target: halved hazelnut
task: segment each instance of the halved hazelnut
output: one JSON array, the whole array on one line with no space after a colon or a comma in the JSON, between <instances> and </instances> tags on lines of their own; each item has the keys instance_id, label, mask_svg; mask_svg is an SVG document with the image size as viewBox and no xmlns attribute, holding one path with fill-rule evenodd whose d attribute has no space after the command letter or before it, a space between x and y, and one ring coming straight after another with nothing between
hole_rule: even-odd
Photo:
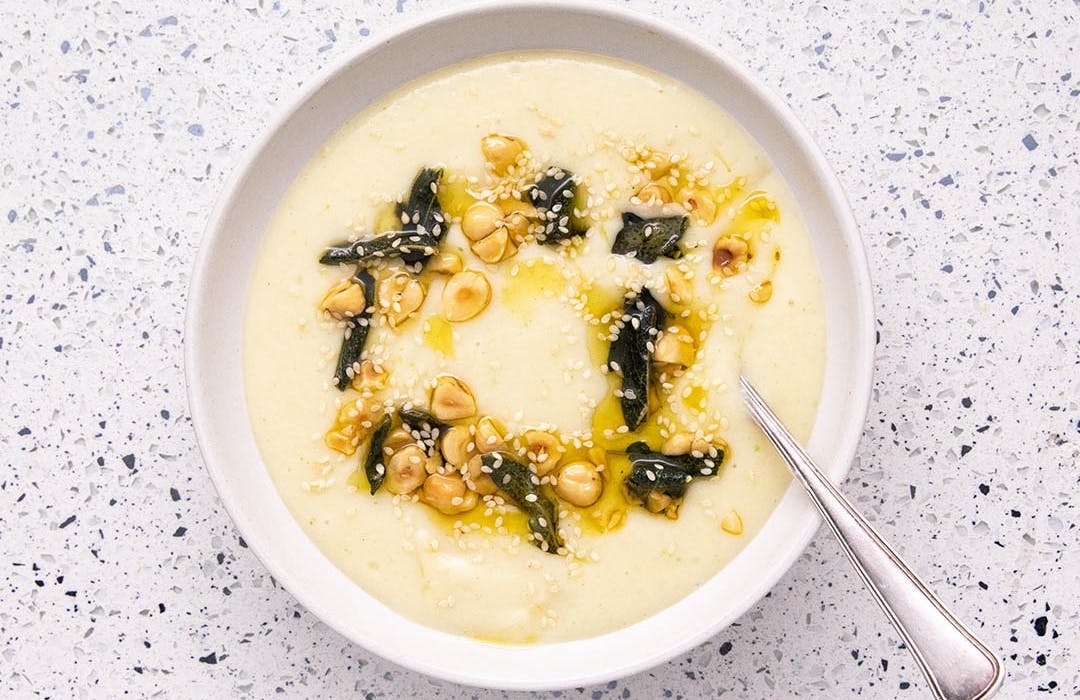
<instances>
[{"instance_id":1,"label":"halved hazelnut","mask_svg":"<svg viewBox=\"0 0 1080 700\"><path fill-rule=\"evenodd\" d=\"M636 195L643 205L648 206L658 206L672 202L672 194L669 188L662 184L655 182L651 182L641 188Z\"/></svg>"},{"instance_id":2,"label":"halved hazelnut","mask_svg":"<svg viewBox=\"0 0 1080 700\"><path fill-rule=\"evenodd\" d=\"M387 382L389 374L385 369L369 360L361 360L359 371L352 377L351 384L352 388L365 394L369 395L383 388Z\"/></svg>"},{"instance_id":3,"label":"halved hazelnut","mask_svg":"<svg viewBox=\"0 0 1080 700\"><path fill-rule=\"evenodd\" d=\"M443 314L449 322L460 322L473 318L486 308L490 302L492 293L490 284L485 276L481 272L470 270L465 270L453 275L447 282L442 293L442 306Z\"/></svg>"},{"instance_id":4,"label":"halved hazelnut","mask_svg":"<svg viewBox=\"0 0 1080 700\"><path fill-rule=\"evenodd\" d=\"M668 290L668 294L674 304L681 306L685 306L689 304L693 301L693 289L691 284L683 272L676 267L672 266L665 271L665 278Z\"/></svg>"},{"instance_id":5,"label":"halved hazelnut","mask_svg":"<svg viewBox=\"0 0 1080 700\"><path fill-rule=\"evenodd\" d=\"M665 329L660 337L656 342L653 357L654 361L661 363L688 367L693 364L695 353L693 338L683 326L674 325Z\"/></svg>"},{"instance_id":6,"label":"halved hazelnut","mask_svg":"<svg viewBox=\"0 0 1080 700\"><path fill-rule=\"evenodd\" d=\"M440 420L449 421L470 417L476 413L476 401L472 392L461 380L449 375L442 375L437 378L431 397L431 407L432 415Z\"/></svg>"},{"instance_id":7,"label":"halved hazelnut","mask_svg":"<svg viewBox=\"0 0 1080 700\"><path fill-rule=\"evenodd\" d=\"M675 456L688 454L691 450L693 438L689 433L682 432L678 432L671 435L663 444L661 448L661 452L666 455Z\"/></svg>"},{"instance_id":8,"label":"halved hazelnut","mask_svg":"<svg viewBox=\"0 0 1080 700\"><path fill-rule=\"evenodd\" d=\"M398 327L411 317L422 305L426 297L426 289L422 283L405 272L398 272L386 277L379 286L379 303L389 324L393 328Z\"/></svg>"},{"instance_id":9,"label":"halved hazelnut","mask_svg":"<svg viewBox=\"0 0 1080 700\"><path fill-rule=\"evenodd\" d=\"M447 463L456 467L460 467L468 462L473 453L469 446L473 438L467 426L453 426L444 433L441 439L441 451Z\"/></svg>"},{"instance_id":10,"label":"halved hazelnut","mask_svg":"<svg viewBox=\"0 0 1080 700\"><path fill-rule=\"evenodd\" d=\"M461 271L464 267L464 262L460 253L453 250L446 250L433 257L428 264L428 269L436 273L453 275Z\"/></svg>"},{"instance_id":11,"label":"halved hazelnut","mask_svg":"<svg viewBox=\"0 0 1080 700\"><path fill-rule=\"evenodd\" d=\"M476 493L468 489L462 477L457 474L431 474L424 480L421 492L421 500L447 515L459 514L470 510L477 505L478 498Z\"/></svg>"},{"instance_id":12,"label":"halved hazelnut","mask_svg":"<svg viewBox=\"0 0 1080 700\"><path fill-rule=\"evenodd\" d=\"M688 188L680 191L678 197L679 202L692 216L695 222L700 225L708 225L715 221L717 213L717 204L712 195L703 189L693 188Z\"/></svg>"},{"instance_id":13,"label":"halved hazelnut","mask_svg":"<svg viewBox=\"0 0 1080 700\"><path fill-rule=\"evenodd\" d=\"M336 318L343 319L361 314L365 308L365 293L363 284L350 280L342 281L331 288L321 301L321 308Z\"/></svg>"},{"instance_id":14,"label":"halved hazelnut","mask_svg":"<svg viewBox=\"0 0 1080 700\"><path fill-rule=\"evenodd\" d=\"M575 461L565 465L559 470L554 488L555 492L561 499L579 507L587 507L593 505L600 497L603 487L603 482L595 465L585 461Z\"/></svg>"},{"instance_id":15,"label":"halved hazelnut","mask_svg":"<svg viewBox=\"0 0 1080 700\"><path fill-rule=\"evenodd\" d=\"M740 272L747 262L748 247L747 243L738 237L726 236L717 240L712 253L712 268L725 276L732 276Z\"/></svg>"},{"instance_id":16,"label":"halved hazelnut","mask_svg":"<svg viewBox=\"0 0 1080 700\"><path fill-rule=\"evenodd\" d=\"M494 172L499 175L504 175L515 165L518 159L525 150L525 143L516 137L498 134L492 134L482 139L481 145L482 153Z\"/></svg>"},{"instance_id":17,"label":"halved hazelnut","mask_svg":"<svg viewBox=\"0 0 1080 700\"><path fill-rule=\"evenodd\" d=\"M427 477L426 465L427 461L427 455L419 445L407 445L394 453L386 463L385 485L390 492L396 494L405 494L410 493L420 487Z\"/></svg>"},{"instance_id":18,"label":"halved hazelnut","mask_svg":"<svg viewBox=\"0 0 1080 700\"><path fill-rule=\"evenodd\" d=\"M488 453L507 450L505 432L500 424L490 416L484 416L477 422L475 436L475 449L481 453Z\"/></svg>"},{"instance_id":19,"label":"halved hazelnut","mask_svg":"<svg viewBox=\"0 0 1080 700\"><path fill-rule=\"evenodd\" d=\"M493 233L503 217L502 211L494 205L486 201L477 201L466 210L462 218L461 226L463 234L472 241L482 240Z\"/></svg>"},{"instance_id":20,"label":"halved hazelnut","mask_svg":"<svg viewBox=\"0 0 1080 700\"><path fill-rule=\"evenodd\" d=\"M517 250L517 246L511 239L510 233L506 226L500 224L493 232L481 240L475 241L470 245L471 250L482 260L490 264L497 263L513 255Z\"/></svg>"},{"instance_id":21,"label":"halved hazelnut","mask_svg":"<svg viewBox=\"0 0 1080 700\"><path fill-rule=\"evenodd\" d=\"M484 471L484 467L481 455L474 455L467 462L465 468L465 478L466 484L480 495L490 495L496 493L498 489L490 474Z\"/></svg>"},{"instance_id":22,"label":"halved hazelnut","mask_svg":"<svg viewBox=\"0 0 1080 700\"><path fill-rule=\"evenodd\" d=\"M538 476L544 476L551 472L558 464L561 459L563 451L562 444L556 436L549 432L538 430L530 430L525 432L522 438L523 445L526 450L526 456L535 469Z\"/></svg>"}]
</instances>

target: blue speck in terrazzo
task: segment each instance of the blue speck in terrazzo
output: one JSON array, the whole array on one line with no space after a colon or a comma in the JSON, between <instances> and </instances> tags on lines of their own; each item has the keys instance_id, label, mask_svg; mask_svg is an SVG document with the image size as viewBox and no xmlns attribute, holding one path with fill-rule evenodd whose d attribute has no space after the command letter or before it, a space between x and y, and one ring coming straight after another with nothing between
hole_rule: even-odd
<instances>
[{"instance_id":1,"label":"blue speck in terrazzo","mask_svg":"<svg viewBox=\"0 0 1080 700\"><path fill-rule=\"evenodd\" d=\"M1030 151L1034 150L1038 147L1038 143L1031 134L1027 134L1022 140L1023 145Z\"/></svg>"},{"instance_id":2,"label":"blue speck in terrazzo","mask_svg":"<svg viewBox=\"0 0 1080 700\"><path fill-rule=\"evenodd\" d=\"M194 136L200 137L204 135L204 129L202 125L198 123L188 125L187 131Z\"/></svg>"}]
</instances>

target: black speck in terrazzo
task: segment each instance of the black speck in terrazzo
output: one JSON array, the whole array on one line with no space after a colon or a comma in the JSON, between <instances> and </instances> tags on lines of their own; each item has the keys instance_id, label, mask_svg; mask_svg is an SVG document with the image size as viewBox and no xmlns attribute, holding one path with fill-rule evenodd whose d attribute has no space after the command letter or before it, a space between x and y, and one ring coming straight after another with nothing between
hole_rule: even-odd
<instances>
[{"instance_id":1,"label":"black speck in terrazzo","mask_svg":"<svg viewBox=\"0 0 1080 700\"><path fill-rule=\"evenodd\" d=\"M1046 635L1048 622L1048 618L1045 616L1038 616L1033 622L1034 629L1037 635L1041 637Z\"/></svg>"},{"instance_id":2,"label":"black speck in terrazzo","mask_svg":"<svg viewBox=\"0 0 1080 700\"><path fill-rule=\"evenodd\" d=\"M960 450L960 456L962 457L968 454L972 450L972 446L966 444L962 444Z\"/></svg>"},{"instance_id":3,"label":"black speck in terrazzo","mask_svg":"<svg viewBox=\"0 0 1080 700\"><path fill-rule=\"evenodd\" d=\"M174 487L170 487L170 496L173 501L179 501L181 498L179 491Z\"/></svg>"},{"instance_id":4,"label":"black speck in terrazzo","mask_svg":"<svg viewBox=\"0 0 1080 700\"><path fill-rule=\"evenodd\" d=\"M990 490L990 486L984 483L978 485L978 490L984 495L988 495Z\"/></svg>"},{"instance_id":5,"label":"black speck in terrazzo","mask_svg":"<svg viewBox=\"0 0 1080 700\"><path fill-rule=\"evenodd\" d=\"M202 663L207 664L214 665L218 663L218 658L216 652L212 652L208 654L197 659Z\"/></svg>"},{"instance_id":6,"label":"black speck in terrazzo","mask_svg":"<svg viewBox=\"0 0 1080 700\"><path fill-rule=\"evenodd\" d=\"M187 528L183 526L180 526L174 531L173 536L176 537L181 537L185 535L187 531Z\"/></svg>"},{"instance_id":7,"label":"black speck in terrazzo","mask_svg":"<svg viewBox=\"0 0 1080 700\"><path fill-rule=\"evenodd\" d=\"M129 470L135 470L136 457L132 454L127 454L122 457L122 461Z\"/></svg>"},{"instance_id":8,"label":"black speck in terrazzo","mask_svg":"<svg viewBox=\"0 0 1080 700\"><path fill-rule=\"evenodd\" d=\"M68 517L62 522L59 525L59 529L63 529L67 527L73 523L76 519L76 515L73 514Z\"/></svg>"}]
</instances>

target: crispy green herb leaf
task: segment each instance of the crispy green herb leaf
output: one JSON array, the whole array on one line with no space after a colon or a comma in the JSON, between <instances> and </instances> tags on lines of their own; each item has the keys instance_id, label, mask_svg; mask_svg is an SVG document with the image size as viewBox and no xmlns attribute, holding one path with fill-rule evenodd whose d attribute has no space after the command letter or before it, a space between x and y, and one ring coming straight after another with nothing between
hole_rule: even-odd
<instances>
[{"instance_id":1,"label":"crispy green herb leaf","mask_svg":"<svg viewBox=\"0 0 1080 700\"><path fill-rule=\"evenodd\" d=\"M526 466L501 453L483 454L481 459L484 466L490 469L493 481L513 502L527 514L529 527L533 535L535 545L545 552L556 553L562 545L557 529L557 517L554 503L541 492L538 477Z\"/></svg>"},{"instance_id":2,"label":"crispy green herb leaf","mask_svg":"<svg viewBox=\"0 0 1080 700\"><path fill-rule=\"evenodd\" d=\"M424 168L414 178L407 201L396 204L395 210L403 225L403 229L429 236L434 239L434 246L436 250L446 231L446 220L437 196L439 183L443 174L442 169ZM402 260L409 264L420 263L422 267L434 255L434 251L412 252L402 256Z\"/></svg>"},{"instance_id":3,"label":"crispy green herb leaf","mask_svg":"<svg viewBox=\"0 0 1080 700\"><path fill-rule=\"evenodd\" d=\"M416 408L398 408L398 414L404 427L425 450L429 456L433 454L437 448L439 438L449 429L450 425L436 418L426 411Z\"/></svg>"},{"instance_id":4,"label":"crispy green herb leaf","mask_svg":"<svg viewBox=\"0 0 1080 700\"><path fill-rule=\"evenodd\" d=\"M623 225L616 237L612 247L612 253L633 256L645 263L652 263L662 256L674 258L682 257L678 244L688 226L689 218L685 216L678 216L643 218L631 212L622 213Z\"/></svg>"},{"instance_id":5,"label":"crispy green herb leaf","mask_svg":"<svg viewBox=\"0 0 1080 700\"><path fill-rule=\"evenodd\" d=\"M391 425L391 419L389 415L384 415L371 438L365 460L364 468L366 476L370 486L370 492L373 496L381 486L386 475L386 468L383 450L383 446Z\"/></svg>"},{"instance_id":6,"label":"crispy green herb leaf","mask_svg":"<svg viewBox=\"0 0 1080 700\"><path fill-rule=\"evenodd\" d=\"M586 233L575 220L573 210L577 185L575 176L567 170L552 166L538 182L527 190L527 196L538 212L542 229L537 235L537 240L542 243L552 245L576 236L580 236Z\"/></svg>"},{"instance_id":7,"label":"crispy green herb leaf","mask_svg":"<svg viewBox=\"0 0 1080 700\"><path fill-rule=\"evenodd\" d=\"M647 288L642 288L639 294L627 298L624 302L623 317L617 322L622 324L615 340L611 342L608 355L608 368L622 377L621 405L625 423L631 431L636 430L647 417L648 395L651 378L651 358L654 344L665 321L666 313Z\"/></svg>"},{"instance_id":8,"label":"crispy green herb leaf","mask_svg":"<svg viewBox=\"0 0 1080 700\"><path fill-rule=\"evenodd\" d=\"M625 481L627 492L635 498L644 503L649 493L655 491L675 499L681 499L685 494L688 485L694 478L706 478L716 476L719 472L725 456L724 451L718 448L711 448L709 453L697 458L691 454L673 456L653 451L643 442L636 442L627 447L627 452L632 468Z\"/></svg>"},{"instance_id":9,"label":"crispy green herb leaf","mask_svg":"<svg viewBox=\"0 0 1080 700\"><path fill-rule=\"evenodd\" d=\"M362 313L348 318L345 332L340 349L334 377L336 387L343 392L349 384L353 375L358 369L364 345L370 328L375 298L375 279L365 270L361 269L354 275L353 280L362 286L364 291L365 307Z\"/></svg>"},{"instance_id":10,"label":"crispy green herb leaf","mask_svg":"<svg viewBox=\"0 0 1080 700\"><path fill-rule=\"evenodd\" d=\"M437 251L439 241L433 236L410 230L388 232L378 236L364 238L351 242L345 241L329 246L320 258L319 263L326 265L369 262L373 260L398 258L410 264L426 259Z\"/></svg>"}]
</instances>

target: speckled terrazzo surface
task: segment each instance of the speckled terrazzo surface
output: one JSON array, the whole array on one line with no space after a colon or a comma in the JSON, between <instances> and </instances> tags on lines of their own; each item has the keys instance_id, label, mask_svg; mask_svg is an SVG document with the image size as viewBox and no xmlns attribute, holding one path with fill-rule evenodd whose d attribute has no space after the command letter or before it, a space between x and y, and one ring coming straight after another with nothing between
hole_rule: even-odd
<instances>
[{"instance_id":1,"label":"speckled terrazzo surface","mask_svg":"<svg viewBox=\"0 0 1080 700\"><path fill-rule=\"evenodd\" d=\"M0 165L0 455L0 696L231 696L503 697L426 679L380 659L331 632L275 583L245 546L218 501L195 445L183 390L182 321L189 271L208 211L224 179L276 104L326 64L420 12L450 3L120 2L5 3L0 28ZM970 2L945 13L923 5L693 2L659 3L627 2L699 34L749 65L801 115L840 175L869 249L880 334L873 399L860 454L844 489L950 605L1007 659L1006 698L1080 694L1080 541L1076 493L1080 484L1080 11L1075 3ZM778 586L735 625L671 664L617 682L553 695L569 698L746 697L925 697L926 684L824 530Z\"/></svg>"}]
</instances>

